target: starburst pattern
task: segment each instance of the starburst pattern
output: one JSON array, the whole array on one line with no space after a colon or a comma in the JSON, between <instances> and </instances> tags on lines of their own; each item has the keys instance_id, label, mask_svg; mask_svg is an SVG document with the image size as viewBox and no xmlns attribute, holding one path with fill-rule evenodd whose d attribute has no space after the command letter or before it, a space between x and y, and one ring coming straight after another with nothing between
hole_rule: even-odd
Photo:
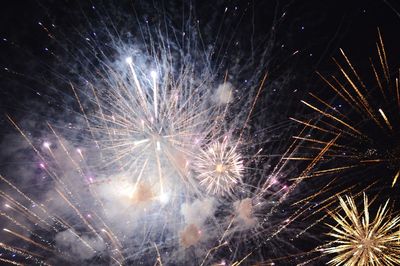
<instances>
[{"instance_id":1,"label":"starburst pattern","mask_svg":"<svg viewBox=\"0 0 400 266\"><path fill-rule=\"evenodd\" d=\"M198 171L197 179L200 180L200 185L204 186L208 193L219 194L219 193L224 194L231 192L236 184L237 186L241 181L244 168L241 157L236 150L237 146L230 146L226 137L222 142L216 142L212 144L200 153L196 160L196 168Z\"/></svg>"},{"instance_id":2,"label":"starburst pattern","mask_svg":"<svg viewBox=\"0 0 400 266\"><path fill-rule=\"evenodd\" d=\"M400 174L399 164L400 160L400 111L400 93L398 71L391 71L381 32L378 30L377 53L377 60L370 60L370 79L363 78L360 72L351 62L349 58L342 49L340 49L342 60L333 59L338 68L340 74L328 77L318 73L323 80L335 95L335 100L326 100L322 96L310 93L312 100L301 101L311 110L319 114L317 122L293 119L311 129L314 136L304 135L294 137L309 143L307 154L313 153L313 151L323 149L324 145L333 139L338 138L324 157L331 158L335 161L335 167L321 168L313 173L312 176L318 176L327 174L340 173L347 171L365 169L379 169L382 178L391 179L391 185L395 186Z\"/></svg>"},{"instance_id":3,"label":"starburst pattern","mask_svg":"<svg viewBox=\"0 0 400 266\"><path fill-rule=\"evenodd\" d=\"M125 61L129 73L113 71L108 80L109 87L114 89L108 91L108 97L96 97L96 104L100 110L93 116L86 116L88 122L95 125L90 127L95 136L97 142L108 159L104 167L116 166L123 171L133 173L132 177L136 187L143 179L157 187L155 192L160 195L177 193L184 188L187 195L193 195L200 192L196 187L198 182L192 177L191 172L199 172L196 164L189 164L196 156L196 152L208 139L212 139L220 133L216 126L217 117L223 117L221 108L216 108L215 104L210 106L212 94L210 90L210 80L199 80L194 76L188 76L192 66L187 62L182 66L180 77L174 77L172 62L163 62L159 59L162 65L152 71L141 68L135 64L132 57L127 57ZM93 94L97 95L102 93L98 89ZM80 102L79 95L75 94L78 102ZM124 79L125 74L128 78Z\"/></svg>"},{"instance_id":4,"label":"starburst pattern","mask_svg":"<svg viewBox=\"0 0 400 266\"><path fill-rule=\"evenodd\" d=\"M399 228L400 216L391 218L390 212L388 208L388 200L384 206L380 206L374 218L370 218L368 197L364 193L364 204L363 213L360 213L353 197L347 196L345 198L339 197L341 211L333 213L331 213L331 217L336 221L337 225L328 225L333 231L327 235L335 238L323 252L336 255L333 259L329 261L329 264L336 265L400 265L400 253ZM340 213L344 211L344 215Z\"/></svg>"}]
</instances>

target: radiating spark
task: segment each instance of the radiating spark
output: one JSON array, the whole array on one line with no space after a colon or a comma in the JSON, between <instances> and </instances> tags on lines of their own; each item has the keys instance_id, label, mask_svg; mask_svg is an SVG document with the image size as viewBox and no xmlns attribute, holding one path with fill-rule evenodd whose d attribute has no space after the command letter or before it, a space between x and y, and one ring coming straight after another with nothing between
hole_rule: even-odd
<instances>
[{"instance_id":1,"label":"radiating spark","mask_svg":"<svg viewBox=\"0 0 400 266\"><path fill-rule=\"evenodd\" d=\"M27 242L47 251L48 251L52 252L53 250L48 247L34 241L29 238L22 235L6 228L3 228L3 232L4 231L13 235Z\"/></svg>"},{"instance_id":2,"label":"radiating spark","mask_svg":"<svg viewBox=\"0 0 400 266\"><path fill-rule=\"evenodd\" d=\"M393 128L384 112L382 109L379 109L379 113L381 114L385 121L388 127L392 130L393 130Z\"/></svg>"},{"instance_id":3,"label":"radiating spark","mask_svg":"<svg viewBox=\"0 0 400 266\"><path fill-rule=\"evenodd\" d=\"M14 253L24 257L25 258L29 260L31 260L40 265L51 265L42 260L44 257L38 254L31 252L28 250L21 248L19 248L5 244L0 242L0 248Z\"/></svg>"},{"instance_id":4,"label":"radiating spark","mask_svg":"<svg viewBox=\"0 0 400 266\"><path fill-rule=\"evenodd\" d=\"M376 84L366 84L342 49L340 50L346 65L341 65L335 58L334 60L341 73L340 77L333 76L329 79L319 75L340 99L345 101L348 106L347 110L351 110L345 116L330 104L316 95L312 95L316 103L302 101L306 106L319 113L322 117L316 122L306 122L299 120L295 121L313 130L313 139L306 137L300 136L303 140L323 144L327 136L341 134L341 136L336 144L336 149L332 149L330 154L325 155L340 163L331 169L320 169L316 175L334 173L336 169L368 167L382 167L384 171L391 171L390 177L393 178L392 185L394 187L398 178L398 167L400 160L400 147L399 136L400 132L399 99L399 93L398 76L392 77L393 73L389 69L387 57L381 34L378 28L377 54L379 63L375 65L371 58L371 65ZM310 151L321 149L315 146L306 148L309 155ZM373 87L378 87L380 91L373 91ZM295 156L295 158L302 158L302 156Z\"/></svg>"},{"instance_id":5,"label":"radiating spark","mask_svg":"<svg viewBox=\"0 0 400 266\"><path fill-rule=\"evenodd\" d=\"M205 150L201 150L201 154L196 159L195 164L198 171L197 179L200 181L200 185L204 186L208 193L219 194L230 193L235 185L237 185L241 182L242 176L244 170L242 158L236 151L235 147L230 146L226 138L222 143L218 142L212 144Z\"/></svg>"},{"instance_id":6,"label":"radiating spark","mask_svg":"<svg viewBox=\"0 0 400 266\"><path fill-rule=\"evenodd\" d=\"M0 258L0 261L6 263L6 264L15 265L22 266L25 264L18 263L18 262L6 259Z\"/></svg>"},{"instance_id":7,"label":"radiating spark","mask_svg":"<svg viewBox=\"0 0 400 266\"><path fill-rule=\"evenodd\" d=\"M391 217L388 207L388 200L384 206L380 206L374 218L370 218L368 199L364 193L364 204L363 213L360 213L355 202L353 197L347 196L345 198L339 197L341 210L330 214L332 218L336 221L337 225L328 225L333 230L328 235L334 238L329 244L328 247L323 249L323 252L327 254L334 254L334 258L329 261L329 264L334 265L400 265L400 244L399 240L400 216Z\"/></svg>"}]
</instances>

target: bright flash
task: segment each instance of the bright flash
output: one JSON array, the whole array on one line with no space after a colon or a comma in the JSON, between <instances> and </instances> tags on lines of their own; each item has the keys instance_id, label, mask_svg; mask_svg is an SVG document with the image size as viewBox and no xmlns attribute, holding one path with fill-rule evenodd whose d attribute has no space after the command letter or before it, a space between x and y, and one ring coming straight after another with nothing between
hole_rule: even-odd
<instances>
[{"instance_id":1,"label":"bright flash","mask_svg":"<svg viewBox=\"0 0 400 266\"><path fill-rule=\"evenodd\" d=\"M160 202L164 204L168 203L170 196L169 198L169 194L165 193L161 193L163 194L160 194L158 198Z\"/></svg>"},{"instance_id":2,"label":"bright flash","mask_svg":"<svg viewBox=\"0 0 400 266\"><path fill-rule=\"evenodd\" d=\"M219 173L223 173L224 171L224 165L222 164L217 164L216 167L216 172Z\"/></svg>"},{"instance_id":3,"label":"bright flash","mask_svg":"<svg viewBox=\"0 0 400 266\"><path fill-rule=\"evenodd\" d=\"M150 72L151 77L154 79L156 79L158 75L157 76L157 72L153 70L153 71Z\"/></svg>"},{"instance_id":4,"label":"bright flash","mask_svg":"<svg viewBox=\"0 0 400 266\"><path fill-rule=\"evenodd\" d=\"M44 142L43 145L46 149L50 149L51 144L48 142Z\"/></svg>"},{"instance_id":5,"label":"bright flash","mask_svg":"<svg viewBox=\"0 0 400 266\"><path fill-rule=\"evenodd\" d=\"M127 57L125 60L127 64L132 64L133 62L133 61L132 57Z\"/></svg>"}]
</instances>

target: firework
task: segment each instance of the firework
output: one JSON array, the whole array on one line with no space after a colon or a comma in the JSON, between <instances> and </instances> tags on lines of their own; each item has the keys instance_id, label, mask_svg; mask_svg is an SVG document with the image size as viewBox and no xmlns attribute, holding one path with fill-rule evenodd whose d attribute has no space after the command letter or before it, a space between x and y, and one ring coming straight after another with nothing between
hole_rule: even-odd
<instances>
[{"instance_id":1,"label":"firework","mask_svg":"<svg viewBox=\"0 0 400 266\"><path fill-rule=\"evenodd\" d=\"M183 188L189 196L194 197L196 193L201 193L191 173L200 171L193 163L196 151L200 149L208 139L212 139L220 134L213 121L222 115L215 106L206 105L211 100L210 85L207 80L188 83L189 76L182 75L176 80L171 74L173 70L164 62L164 67L160 67L149 75L138 75L131 57L127 57L126 61L129 72L128 80L123 81L123 73L114 73L108 80L110 88L115 88L106 99L98 97L96 103L99 107L100 112L93 117L87 116L88 122L96 126L89 126L94 135L99 137L96 141L107 158L106 166L116 167L131 174L134 190L140 182L145 181L158 189L157 194L162 195L169 194L174 198L175 193L181 193ZM188 73L192 70L185 67L181 73ZM157 80L157 73L163 73ZM102 92L94 91L95 96ZM215 118L210 122L209 117ZM138 71L145 73L142 69Z\"/></svg>"},{"instance_id":2,"label":"firework","mask_svg":"<svg viewBox=\"0 0 400 266\"><path fill-rule=\"evenodd\" d=\"M328 162L334 161L334 167L326 167L314 172L309 176L317 176L327 174L335 174L358 169L376 169L380 171L379 178L384 181L391 178L391 185L395 186L400 174L400 152L400 115L400 99L399 78L396 73L390 70L387 56L381 35L379 31L377 45L378 62L370 61L372 81L365 82L342 49L340 50L344 63L334 60L340 72L340 76L333 76L329 78L319 75L336 95L335 100L330 103L319 96L311 93L312 101L302 101L307 107L316 112L321 116L317 123L311 121L292 119L308 127L313 131L308 136L295 136L309 144L306 153L310 154L314 150L319 150L331 140L337 138L335 142L324 156L324 160Z\"/></svg>"},{"instance_id":3,"label":"firework","mask_svg":"<svg viewBox=\"0 0 400 266\"><path fill-rule=\"evenodd\" d=\"M306 204L292 207L290 203L299 196L294 193L301 181L290 182L286 173L293 171L292 176L298 175L296 166L287 167L289 160L269 158L264 154L263 147L268 138L264 128L251 127L251 120L267 80L265 69L256 69L246 81L243 90L236 90L230 69L220 69L222 62L213 62L213 53L200 46L196 23L182 30L183 42L173 38L179 30L168 28L164 33L158 25L154 31L139 23L137 35L144 39L123 40L117 32L91 38L79 36L85 43L65 48L68 55L75 55L71 69L71 77L56 71L56 75L67 81L58 92L72 101L63 106L66 117L57 113L47 115L44 124L46 129L42 131L8 115L9 122L20 134L32 152L30 156L39 162L26 176L38 176L47 183L43 187L19 185L12 177L2 177L0 195L7 207L1 215L8 222L1 234L11 238L10 242L21 242L34 246L32 251L23 249L16 261L49 258L57 263L136 264L207 264L232 261L236 265L248 260L264 246L272 247L271 255L283 244L292 247L288 236L300 231L291 227L297 219L305 215L311 207ZM64 42L57 39L57 31L40 24L52 40ZM324 149L300 175L305 176L326 151ZM300 141L294 140L286 152L286 157L291 157ZM57 65L65 64L61 56L56 56ZM7 242L1 249L15 247ZM266 170L267 159L273 168ZM287 238L280 237L286 233Z\"/></svg>"},{"instance_id":4,"label":"firework","mask_svg":"<svg viewBox=\"0 0 400 266\"><path fill-rule=\"evenodd\" d=\"M322 251L327 254L334 254L334 258L328 264L337 265L400 265L400 247L399 236L400 216L392 217L389 210L387 201L384 206L380 206L374 218L370 218L368 197L364 194L364 206L361 213L358 209L353 197L347 196L345 198L339 197L341 211L335 212L330 214L337 224L328 226L333 230L328 235L334 238L329 244L327 248Z\"/></svg>"},{"instance_id":5,"label":"firework","mask_svg":"<svg viewBox=\"0 0 400 266\"><path fill-rule=\"evenodd\" d=\"M241 157L236 151L236 146L230 147L229 148L226 137L222 143L217 142L208 147L206 151L202 150L200 156L198 156L196 164L198 173L197 179L200 179L200 185L204 186L207 191L215 194L224 193L229 193L236 186L240 186L243 172L243 163Z\"/></svg>"}]
</instances>

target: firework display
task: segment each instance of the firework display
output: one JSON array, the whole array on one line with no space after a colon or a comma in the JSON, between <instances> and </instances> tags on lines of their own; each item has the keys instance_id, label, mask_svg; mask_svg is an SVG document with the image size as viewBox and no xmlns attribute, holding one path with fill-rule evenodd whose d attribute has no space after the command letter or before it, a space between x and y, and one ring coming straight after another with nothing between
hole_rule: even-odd
<instances>
[{"instance_id":1,"label":"firework display","mask_svg":"<svg viewBox=\"0 0 400 266\"><path fill-rule=\"evenodd\" d=\"M282 37L296 4L278 5L270 15L270 3L211 3L215 11L211 11L209 4L192 1L153 2L141 1L63 3L59 5L46 0L35 7L42 18L34 25L43 36L27 38L40 44L40 53L18 32L3 38L4 50L0 55L4 88L4 128L1 135L0 200L0 263L7 265L370 265L400 265L400 226L395 194L400 173L400 106L399 71L389 67L390 58L379 30L376 46L378 55L369 62L371 73L366 77L340 48L342 61L334 59L339 75L317 73L331 91L306 89L312 100L295 88L312 74L299 71L293 63L306 53L309 59L314 55L294 46L288 37ZM263 34L264 17L267 13L273 19ZM375 202L382 198L386 203L375 211ZM356 201L363 194L363 209ZM375 197L368 202L367 194Z\"/></svg>"},{"instance_id":2,"label":"firework display","mask_svg":"<svg viewBox=\"0 0 400 266\"><path fill-rule=\"evenodd\" d=\"M400 98L398 71L394 71L389 68L388 60L381 34L378 31L378 39L376 44L377 52L377 62L371 59L370 64L371 69L370 75L375 79L368 84L363 81L361 76L344 51L340 50L344 63L339 63L335 58L334 61L340 71L340 76L328 78L318 74L343 103L340 109L316 95L311 93L313 102L302 101L307 107L323 116L316 124L307 121L294 119L298 122L324 134L320 139L301 137L312 144L312 149L319 150L318 146L323 148L327 138L334 138L339 136L331 148L328 156L340 162L331 168L320 169L312 174L316 176L327 174L331 174L360 169L380 168L380 179L391 179L391 185L395 186L400 173L399 139ZM345 106L351 108L351 112L344 113L341 109Z\"/></svg>"},{"instance_id":3,"label":"firework display","mask_svg":"<svg viewBox=\"0 0 400 266\"><path fill-rule=\"evenodd\" d=\"M400 261L399 230L399 225L400 217L398 216L392 218L388 209L388 200L384 206L379 208L374 218L370 217L369 210L368 197L364 194L364 207L360 213L353 198L348 196L344 199L339 196L341 211L344 211L344 217L341 212L335 213L331 213L332 218L335 220L338 226L329 225L333 231L328 235L336 239L331 242L329 247L323 252L335 254L335 257L328 263L334 265L398 265Z\"/></svg>"}]
</instances>

